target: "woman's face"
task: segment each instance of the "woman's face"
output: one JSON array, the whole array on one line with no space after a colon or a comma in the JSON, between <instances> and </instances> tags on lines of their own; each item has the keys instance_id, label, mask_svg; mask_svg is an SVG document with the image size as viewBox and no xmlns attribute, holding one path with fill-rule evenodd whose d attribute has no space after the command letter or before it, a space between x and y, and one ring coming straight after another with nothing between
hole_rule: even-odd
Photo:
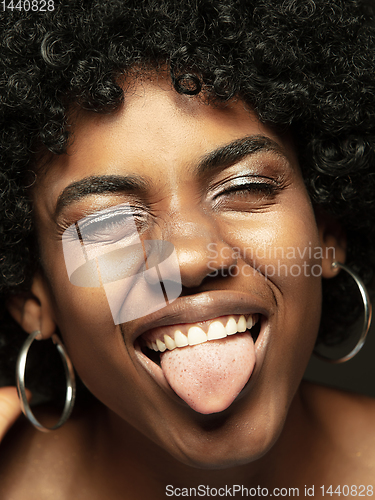
<instances>
[{"instance_id":1,"label":"woman's face","mask_svg":"<svg viewBox=\"0 0 375 500\"><path fill-rule=\"evenodd\" d=\"M111 116L79 111L73 124L74 140L67 154L54 158L45 173L40 173L33 194L45 281L52 313L76 369L85 384L114 414L132 425L180 460L200 467L224 467L255 460L264 454L277 439L313 348L320 319L321 285L320 266L321 260L319 232L290 138L259 122L255 114L239 100L220 106L210 106L201 98L178 95L166 79L156 77L129 84L124 106ZM63 254L62 234L66 228L89 215L118 205L133 207L139 233L144 240L162 240L173 244L180 270L182 289L180 296L167 306L122 324L115 324L103 287L76 286L70 282ZM258 314L260 330L248 363L252 366L245 380L239 384L240 394L225 409L226 403L207 403L201 393L195 403L187 404L171 388L157 359L153 361L139 347L152 328L166 325L169 332L190 327L203 320L205 330L217 317L225 325L230 316ZM207 361L208 378L214 368L212 387L213 394L226 393L228 382L222 392L219 371L232 373L230 366L242 347L227 347L226 341L216 340L220 350L220 367ZM183 374L184 355L180 364L173 362L167 374L181 376L187 392L192 381ZM205 349L197 345L197 363L206 368ZM189 368L194 364L188 356L186 363ZM247 364L246 356L238 363Z\"/></svg>"}]
</instances>

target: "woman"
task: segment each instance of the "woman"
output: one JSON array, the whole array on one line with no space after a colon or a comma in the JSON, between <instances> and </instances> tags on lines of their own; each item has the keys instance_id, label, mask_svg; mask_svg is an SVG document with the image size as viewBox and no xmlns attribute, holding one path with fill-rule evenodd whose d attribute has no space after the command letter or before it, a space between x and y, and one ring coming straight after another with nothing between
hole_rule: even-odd
<instances>
[{"instance_id":1,"label":"woman","mask_svg":"<svg viewBox=\"0 0 375 500\"><path fill-rule=\"evenodd\" d=\"M333 492L347 496L373 496L375 403L369 399L300 382L315 344L340 342L361 311L354 303L356 284L337 263L345 263L367 282L371 280L374 207L373 63L374 37L372 10L361 3L335 1L238 4L222 2L115 2L60 5L42 15L15 12L3 21L4 86L3 117L7 125L3 132L3 296L13 322L2 336L9 351L17 340L15 323L34 338L48 339L58 332L80 379L96 399L86 406L78 403L70 419L55 432L41 433L23 421L12 428L2 443L1 498L164 498L168 496L326 496ZM44 427L53 427L59 414L49 405L38 416Z\"/></svg>"}]
</instances>

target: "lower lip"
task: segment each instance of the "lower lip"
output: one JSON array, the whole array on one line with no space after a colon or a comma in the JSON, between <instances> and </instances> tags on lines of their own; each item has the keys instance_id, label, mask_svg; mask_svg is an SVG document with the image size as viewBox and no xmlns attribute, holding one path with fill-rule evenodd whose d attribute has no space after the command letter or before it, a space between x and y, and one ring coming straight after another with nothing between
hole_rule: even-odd
<instances>
[{"instance_id":1,"label":"lower lip","mask_svg":"<svg viewBox=\"0 0 375 500\"><path fill-rule=\"evenodd\" d=\"M174 400L185 407L190 409L190 407L172 390L167 381L160 366L148 358L142 351L139 343L137 340L134 346L136 355L141 364L146 371L167 394ZM261 314L260 319L261 325L258 337L255 343L255 356L256 360L254 369L251 376L238 396L235 401L243 398L248 393L259 372L265 356L265 350L267 342L269 329L269 321ZM208 342L215 342L213 339Z\"/></svg>"}]
</instances>

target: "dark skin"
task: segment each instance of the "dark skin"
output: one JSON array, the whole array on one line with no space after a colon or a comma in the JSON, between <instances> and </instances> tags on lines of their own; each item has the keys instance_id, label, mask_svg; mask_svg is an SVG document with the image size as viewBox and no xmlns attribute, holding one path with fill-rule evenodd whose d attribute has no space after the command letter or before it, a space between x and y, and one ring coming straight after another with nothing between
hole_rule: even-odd
<instances>
[{"instance_id":1,"label":"dark skin","mask_svg":"<svg viewBox=\"0 0 375 500\"><path fill-rule=\"evenodd\" d=\"M61 498L165 498L165 486L232 485L304 488L304 484L372 484L375 459L372 425L375 408L374 401L300 383L315 342L320 319L321 277L305 272L292 276L291 265L307 270L320 265L323 278L330 279L337 272L330 267L334 259L345 262L345 249L336 227L316 219L290 138L259 122L255 114L238 99L219 107L208 106L203 97L180 96L173 90L168 79L154 75L134 83L125 105L116 114L103 116L79 112L74 119L74 141L67 154L54 159L38 177L33 194L43 269L35 277L30 298L14 299L8 308L27 333L39 329L47 339L58 326L74 365L86 385L101 402L95 410L77 415L55 434L41 434L27 426L8 437L7 462L1 465L4 495L17 499L31 489L40 500L44 486L62 494ZM146 239L164 239L174 244L178 257L183 288L180 298L166 308L121 325L114 325L103 289L72 286L66 273L60 235L65 228L87 215L126 202L137 207L143 215L143 229ZM139 348L139 338L155 325L190 323L245 312L262 314L261 329L255 345L256 363L250 379L237 399L222 412L204 415L193 410L171 390L160 367L148 359ZM100 176L130 176L143 180L143 189L121 189L67 197L61 204L61 195L77 183ZM279 257L258 253L255 258L245 251L249 248L322 248L323 256L284 258L282 272L265 279L266 266L277 265ZM211 157L238 141L256 143L261 147L226 161L202 162L203 158ZM238 267L237 276L208 276L208 246L212 242L219 253L212 265L221 270ZM245 189L232 189L245 177L250 185ZM270 184L262 191L253 183ZM234 255L232 248L240 248L240 255ZM258 269L249 277L248 269ZM16 484L17 475L25 479ZM60 198L60 211L55 213Z\"/></svg>"}]
</instances>

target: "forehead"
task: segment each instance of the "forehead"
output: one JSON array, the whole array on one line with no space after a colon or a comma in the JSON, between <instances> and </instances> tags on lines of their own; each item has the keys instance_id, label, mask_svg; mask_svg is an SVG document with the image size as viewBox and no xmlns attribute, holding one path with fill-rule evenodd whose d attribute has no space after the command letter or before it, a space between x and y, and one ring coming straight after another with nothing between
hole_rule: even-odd
<instances>
[{"instance_id":1,"label":"forehead","mask_svg":"<svg viewBox=\"0 0 375 500\"><path fill-rule=\"evenodd\" d=\"M118 110L110 114L99 114L82 110L72 113L70 120L72 139L67 154L56 157L49 164L45 174L39 177L36 188L48 188L48 198L55 201L66 186L81 179L95 175L120 175L125 172L160 179L160 172L166 173L183 178L187 176L190 167L215 148L240 138L255 135L268 137L280 145L291 163L297 163L289 138L280 136L274 129L261 123L254 112L241 99L234 99L229 102L220 104L209 104L204 95L195 97L177 94L169 80L159 75L124 83L125 101Z\"/></svg>"}]
</instances>

